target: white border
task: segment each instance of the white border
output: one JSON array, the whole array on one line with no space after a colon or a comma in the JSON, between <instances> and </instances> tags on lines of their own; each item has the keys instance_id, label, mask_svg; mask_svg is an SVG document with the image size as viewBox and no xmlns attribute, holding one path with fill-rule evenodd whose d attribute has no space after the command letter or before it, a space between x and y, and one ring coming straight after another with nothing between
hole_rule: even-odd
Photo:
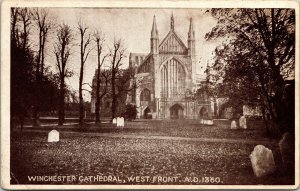
<instances>
[{"instance_id":1,"label":"white border","mask_svg":"<svg viewBox=\"0 0 300 191\"><path fill-rule=\"evenodd\" d=\"M206 0L198 1L189 1L175 0L171 1L155 0L136 1L132 0L124 1L120 0L114 1L102 0L104 1L90 0L67 0L61 1L57 0L37 1L31 0L27 1L15 0L9 1L7 0L2 3L1 12L1 184L2 188L19 190L28 189L115 189L188 189L240 189L244 188L251 189L295 189L299 188L299 122L299 62L300 64L299 55L299 3L296 1L286 0L268 1L270 0L261 1L246 0L210 1ZM295 130L296 138L296 148L295 153L296 159L295 174L296 172L295 181L296 179L295 185L209 185L125 185L10 185L10 98L10 32L10 7L79 7L126 8L139 8L139 7L154 8L239 8L294 8L296 12L296 67L295 71L296 77L296 106L295 104L296 112Z\"/></svg>"}]
</instances>

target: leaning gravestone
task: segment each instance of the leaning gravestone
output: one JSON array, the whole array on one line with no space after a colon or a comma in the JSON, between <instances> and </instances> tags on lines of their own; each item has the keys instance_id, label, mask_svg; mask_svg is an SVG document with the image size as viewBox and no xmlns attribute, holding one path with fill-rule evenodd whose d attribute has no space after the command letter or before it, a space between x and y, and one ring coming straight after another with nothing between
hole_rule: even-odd
<instances>
[{"instance_id":1,"label":"leaning gravestone","mask_svg":"<svg viewBox=\"0 0 300 191\"><path fill-rule=\"evenodd\" d=\"M118 123L117 122L116 118L114 118L112 122L114 124Z\"/></svg>"},{"instance_id":2,"label":"leaning gravestone","mask_svg":"<svg viewBox=\"0 0 300 191\"><path fill-rule=\"evenodd\" d=\"M53 130L49 132L48 135L48 142L58 142L59 140L59 132L57 130Z\"/></svg>"},{"instance_id":3,"label":"leaning gravestone","mask_svg":"<svg viewBox=\"0 0 300 191\"><path fill-rule=\"evenodd\" d=\"M237 129L237 125L235 120L234 119L231 123L231 129Z\"/></svg>"},{"instance_id":4,"label":"leaning gravestone","mask_svg":"<svg viewBox=\"0 0 300 191\"><path fill-rule=\"evenodd\" d=\"M279 147L283 164L285 170L288 172L292 173L293 169L294 169L295 161L295 150L294 137L289 133L284 133L281 140L279 142Z\"/></svg>"},{"instance_id":5,"label":"leaning gravestone","mask_svg":"<svg viewBox=\"0 0 300 191\"><path fill-rule=\"evenodd\" d=\"M239 122L240 128L247 129L246 119L244 115L240 117Z\"/></svg>"},{"instance_id":6,"label":"leaning gravestone","mask_svg":"<svg viewBox=\"0 0 300 191\"><path fill-rule=\"evenodd\" d=\"M253 170L256 177L262 177L274 172L276 168L275 163L273 156L273 154L271 150L262 145L256 145L252 153L250 154L250 158Z\"/></svg>"}]
</instances>

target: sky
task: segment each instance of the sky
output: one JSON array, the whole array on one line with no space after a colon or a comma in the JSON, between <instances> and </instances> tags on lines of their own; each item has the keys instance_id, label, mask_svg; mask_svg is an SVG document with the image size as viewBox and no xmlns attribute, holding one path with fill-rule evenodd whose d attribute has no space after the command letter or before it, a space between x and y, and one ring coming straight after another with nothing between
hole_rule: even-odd
<instances>
[{"instance_id":1,"label":"sky","mask_svg":"<svg viewBox=\"0 0 300 191\"><path fill-rule=\"evenodd\" d=\"M114 39L122 39L126 52L127 57L124 60L124 66L128 66L129 53L149 53L150 49L150 35L154 14L155 16L160 41L166 36L170 29L170 17L173 12L175 27L175 31L187 46L187 40L190 18L193 18L196 42L196 55L197 61L196 72L200 77L204 77L204 71L208 62L213 59L213 53L216 47L222 41L206 41L204 37L206 33L210 31L216 24L216 20L208 13L206 13L206 9L175 9L125 8L45 8L49 13L49 15L56 25L64 23L70 25L73 31L74 39L70 58L67 65L70 69L74 71L74 75L66 80L67 84L74 90L78 91L80 63L80 55L79 36L77 25L79 20L84 21L88 27L88 32L92 33L96 30L101 30L105 37L105 45L104 45L106 52L112 45ZM57 71L56 62L53 51L53 43L56 39L55 36L56 32L54 26L47 42L46 59L45 65L49 65L52 71ZM95 70L97 64L96 49L94 49L88 58L84 70L84 83L91 83ZM33 41L32 46L33 50L37 48L37 30L32 29L32 37ZM84 97L86 101L90 101L90 96L88 92L84 92ZM96 47L94 41L90 48ZM90 89L89 85L84 88Z\"/></svg>"}]
</instances>

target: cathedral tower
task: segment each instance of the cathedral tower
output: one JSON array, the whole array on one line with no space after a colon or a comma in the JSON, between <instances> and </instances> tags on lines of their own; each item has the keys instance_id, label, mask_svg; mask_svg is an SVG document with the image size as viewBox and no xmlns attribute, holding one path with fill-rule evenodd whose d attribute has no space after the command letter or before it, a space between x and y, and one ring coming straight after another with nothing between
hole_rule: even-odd
<instances>
[{"instance_id":1,"label":"cathedral tower","mask_svg":"<svg viewBox=\"0 0 300 191\"><path fill-rule=\"evenodd\" d=\"M192 57L196 56L195 55L195 33L193 27L193 22L191 17L190 19L190 23L188 35L188 55Z\"/></svg>"},{"instance_id":2,"label":"cathedral tower","mask_svg":"<svg viewBox=\"0 0 300 191\"><path fill-rule=\"evenodd\" d=\"M193 26L193 21L191 17L190 19L190 23L188 35L188 55L191 59L192 65L192 78L195 79L196 73L196 61L195 44L195 34Z\"/></svg>"},{"instance_id":3,"label":"cathedral tower","mask_svg":"<svg viewBox=\"0 0 300 191\"><path fill-rule=\"evenodd\" d=\"M151 53L156 54L158 54L159 42L158 31L157 29L155 16L154 15L153 22L151 33L150 45L151 49Z\"/></svg>"}]
</instances>

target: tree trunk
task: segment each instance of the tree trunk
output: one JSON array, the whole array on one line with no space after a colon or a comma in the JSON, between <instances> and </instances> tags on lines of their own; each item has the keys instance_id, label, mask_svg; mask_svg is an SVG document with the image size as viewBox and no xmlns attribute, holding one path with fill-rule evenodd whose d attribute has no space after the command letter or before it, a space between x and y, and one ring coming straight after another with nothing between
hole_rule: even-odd
<instances>
[{"instance_id":1,"label":"tree trunk","mask_svg":"<svg viewBox=\"0 0 300 191\"><path fill-rule=\"evenodd\" d=\"M99 96L100 92L99 94L100 88L100 68L98 64L97 84L96 91L96 97L95 112L96 118L95 122L98 123L100 123L100 94Z\"/></svg>"},{"instance_id":2,"label":"tree trunk","mask_svg":"<svg viewBox=\"0 0 300 191\"><path fill-rule=\"evenodd\" d=\"M84 111L83 102L82 87L83 75L83 67L81 67L80 75L79 86L79 124L82 125L83 123L83 115Z\"/></svg>"},{"instance_id":3,"label":"tree trunk","mask_svg":"<svg viewBox=\"0 0 300 191\"><path fill-rule=\"evenodd\" d=\"M42 77L44 73L44 65L45 51L45 46L46 36L45 35L47 34L44 34L43 38L42 42L43 40L42 44L43 42L42 46L41 59L41 64L40 68L41 66L41 71L40 72Z\"/></svg>"},{"instance_id":4,"label":"tree trunk","mask_svg":"<svg viewBox=\"0 0 300 191\"><path fill-rule=\"evenodd\" d=\"M115 72L113 68L112 75L111 85L112 89L112 105L111 109L112 113L112 121L115 117L116 113L116 103L117 99L116 99L115 84Z\"/></svg>"},{"instance_id":5,"label":"tree trunk","mask_svg":"<svg viewBox=\"0 0 300 191\"><path fill-rule=\"evenodd\" d=\"M84 60L82 59L84 59L83 46L83 37L82 35L81 46L81 65L80 69L79 84L79 125L81 126L83 123L84 110L83 101L82 89L83 75Z\"/></svg>"},{"instance_id":6,"label":"tree trunk","mask_svg":"<svg viewBox=\"0 0 300 191\"><path fill-rule=\"evenodd\" d=\"M61 76L60 90L59 103L59 125L63 125L65 118L65 113L64 109L65 111L64 100L64 77Z\"/></svg>"}]
</instances>

